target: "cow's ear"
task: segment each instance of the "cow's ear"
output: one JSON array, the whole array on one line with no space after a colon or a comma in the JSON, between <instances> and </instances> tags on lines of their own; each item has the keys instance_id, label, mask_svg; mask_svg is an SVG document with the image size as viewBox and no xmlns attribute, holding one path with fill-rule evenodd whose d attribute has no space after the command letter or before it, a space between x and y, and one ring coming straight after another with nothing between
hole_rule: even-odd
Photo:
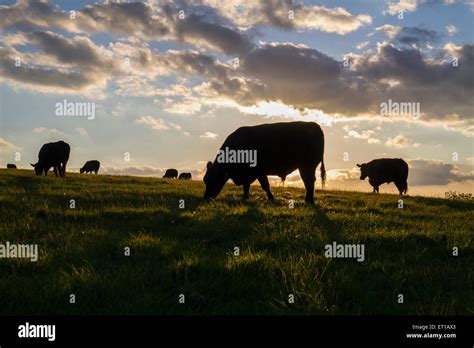
<instances>
[{"instance_id":1,"label":"cow's ear","mask_svg":"<svg viewBox=\"0 0 474 348\"><path fill-rule=\"evenodd\" d=\"M30 163L31 166L34 167L35 167L35 165Z\"/></svg>"},{"instance_id":2,"label":"cow's ear","mask_svg":"<svg viewBox=\"0 0 474 348\"><path fill-rule=\"evenodd\" d=\"M358 165L356 166L360 168L362 166L360 164L356 164Z\"/></svg>"},{"instance_id":3,"label":"cow's ear","mask_svg":"<svg viewBox=\"0 0 474 348\"><path fill-rule=\"evenodd\" d=\"M208 169L212 166L212 162L210 161L208 162L207 163L207 169Z\"/></svg>"}]
</instances>

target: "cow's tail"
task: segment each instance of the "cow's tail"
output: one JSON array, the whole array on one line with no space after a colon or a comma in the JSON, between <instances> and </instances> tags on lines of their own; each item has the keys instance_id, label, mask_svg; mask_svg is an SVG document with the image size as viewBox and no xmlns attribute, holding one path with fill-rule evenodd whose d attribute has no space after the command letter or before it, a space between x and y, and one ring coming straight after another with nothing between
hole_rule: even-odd
<instances>
[{"instance_id":1,"label":"cow's tail","mask_svg":"<svg viewBox=\"0 0 474 348\"><path fill-rule=\"evenodd\" d=\"M326 173L324 161L324 158L322 157L321 165L321 169L320 170L321 174L322 188L324 189L326 181Z\"/></svg>"}]
</instances>

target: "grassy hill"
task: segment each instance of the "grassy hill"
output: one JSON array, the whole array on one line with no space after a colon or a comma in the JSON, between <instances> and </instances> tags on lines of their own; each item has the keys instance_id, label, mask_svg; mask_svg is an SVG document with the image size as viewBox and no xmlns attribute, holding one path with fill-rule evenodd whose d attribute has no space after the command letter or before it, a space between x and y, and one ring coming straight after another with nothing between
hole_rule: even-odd
<instances>
[{"instance_id":1,"label":"grassy hill","mask_svg":"<svg viewBox=\"0 0 474 348\"><path fill-rule=\"evenodd\" d=\"M284 187L273 188L277 203L269 203L259 186L252 187L250 201L241 202L241 189L229 184L215 202L202 202L203 183L149 178L68 174L67 178L35 177L32 171L0 170L0 242L39 244L40 256L37 262L21 259L0 259L0 313L5 314L322 314L474 314L474 257L473 202L405 196L403 210L397 207L399 196L391 195L328 191L316 191L317 206L313 208L304 205L304 190ZM365 244L365 262L358 262L354 259L331 259L324 256L324 246L333 242ZM459 248L459 257L452 256L452 247ZM179 294L185 294L185 304L178 303ZM76 304L70 304L70 294L76 294ZM398 294L404 294L404 304L398 304ZM288 294L294 294L294 303L288 303ZM234 256L234 247L240 248L240 256ZM125 247L130 247L130 256L124 256ZM75 209L70 208L70 199L75 199ZM295 208L289 208L289 200L294 200ZM182 198L185 208L178 207Z\"/></svg>"}]
</instances>

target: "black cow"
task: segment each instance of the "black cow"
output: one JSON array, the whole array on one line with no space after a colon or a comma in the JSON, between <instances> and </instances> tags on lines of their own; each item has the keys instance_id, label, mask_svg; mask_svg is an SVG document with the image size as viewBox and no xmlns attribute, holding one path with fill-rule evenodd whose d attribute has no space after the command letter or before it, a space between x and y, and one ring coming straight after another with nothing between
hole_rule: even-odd
<instances>
[{"instance_id":1,"label":"black cow","mask_svg":"<svg viewBox=\"0 0 474 348\"><path fill-rule=\"evenodd\" d=\"M178 171L175 169L167 169L164 176L162 177L165 178L177 178L178 176Z\"/></svg>"},{"instance_id":2,"label":"black cow","mask_svg":"<svg viewBox=\"0 0 474 348\"><path fill-rule=\"evenodd\" d=\"M91 161L87 161L81 169L80 167L80 173L85 173L83 172L87 173L85 174L95 172L96 176L97 175L100 167L100 162L96 160L89 160Z\"/></svg>"},{"instance_id":3,"label":"black cow","mask_svg":"<svg viewBox=\"0 0 474 348\"><path fill-rule=\"evenodd\" d=\"M191 180L192 176L191 173L180 173L178 179L185 180Z\"/></svg>"},{"instance_id":4,"label":"black cow","mask_svg":"<svg viewBox=\"0 0 474 348\"><path fill-rule=\"evenodd\" d=\"M230 179L238 186L243 185L244 199L248 199L251 182L258 180L262 188L267 194L268 200L273 200L267 175L277 175L284 181L287 175L298 168L306 189L305 202L314 204L314 192L315 172L317 167L321 162L321 178L324 186L326 172L323 159L324 151L324 133L318 124L313 122L288 122L282 123L265 124L251 127L241 127L228 136L221 148L214 162L208 162L204 181L206 185L205 198L215 198L222 189L226 182ZM235 153L244 150L256 152L256 163L232 163L231 150ZM245 152L241 152L240 159L245 158ZM247 160L249 157L252 152L247 152ZM230 156L222 156L226 151ZM222 162L223 157L228 159Z\"/></svg>"},{"instance_id":5,"label":"black cow","mask_svg":"<svg viewBox=\"0 0 474 348\"><path fill-rule=\"evenodd\" d=\"M7 169L17 169L17 166L14 164L7 164Z\"/></svg>"},{"instance_id":6,"label":"black cow","mask_svg":"<svg viewBox=\"0 0 474 348\"><path fill-rule=\"evenodd\" d=\"M398 190L400 195L407 192L408 187L407 183L408 173L408 164L402 159L390 159L384 158L382 159L376 159L361 165L357 164L361 171L360 180L365 180L366 177L369 177L369 182L373 187L373 192L379 192L379 187L381 184L394 182Z\"/></svg>"},{"instance_id":7,"label":"black cow","mask_svg":"<svg viewBox=\"0 0 474 348\"><path fill-rule=\"evenodd\" d=\"M57 142L44 144L39 151L38 160L37 164L31 164L34 168L37 175L42 175L43 171L47 176L47 173L52 166L53 166L55 175L58 176L58 170L60 176L64 178L66 171L66 165L68 161L70 153L70 146L62 140Z\"/></svg>"}]
</instances>

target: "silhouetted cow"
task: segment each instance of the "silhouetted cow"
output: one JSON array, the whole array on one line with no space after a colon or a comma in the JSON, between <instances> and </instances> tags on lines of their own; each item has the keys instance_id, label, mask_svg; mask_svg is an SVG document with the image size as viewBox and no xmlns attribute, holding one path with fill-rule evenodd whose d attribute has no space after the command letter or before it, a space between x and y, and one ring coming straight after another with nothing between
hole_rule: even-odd
<instances>
[{"instance_id":1,"label":"silhouetted cow","mask_svg":"<svg viewBox=\"0 0 474 348\"><path fill-rule=\"evenodd\" d=\"M47 176L47 173L52 166L53 166L55 175L58 176L58 170L60 176L64 178L66 171L66 165L68 161L70 153L70 146L62 140L57 142L44 144L41 148L38 157L38 162L35 164L31 164L34 168L37 175L42 175L43 171Z\"/></svg>"},{"instance_id":2,"label":"silhouetted cow","mask_svg":"<svg viewBox=\"0 0 474 348\"><path fill-rule=\"evenodd\" d=\"M95 172L96 176L97 175L100 167L100 162L96 160L89 160L91 161L87 161L81 169L80 167L80 173L84 173L85 171L86 175L88 173Z\"/></svg>"},{"instance_id":3,"label":"silhouetted cow","mask_svg":"<svg viewBox=\"0 0 474 348\"><path fill-rule=\"evenodd\" d=\"M162 177L165 178L177 178L178 176L178 171L175 169L167 169L164 176Z\"/></svg>"},{"instance_id":4,"label":"silhouetted cow","mask_svg":"<svg viewBox=\"0 0 474 348\"><path fill-rule=\"evenodd\" d=\"M191 177L191 173L180 173L178 179L185 180L191 180L192 176Z\"/></svg>"},{"instance_id":5,"label":"silhouetted cow","mask_svg":"<svg viewBox=\"0 0 474 348\"><path fill-rule=\"evenodd\" d=\"M273 200L267 175L277 175L283 180L289 174L298 168L306 189L305 202L314 204L314 192L315 172L317 167L321 162L321 178L324 185L325 179L325 168L323 159L324 151L324 133L318 124L313 122L288 122L284 123L265 124L251 127L241 127L227 137L214 162L208 162L204 181L206 185L205 198L214 198L219 194L226 182L230 179L238 186L243 185L244 199L248 199L251 182L258 180L262 188L267 194L268 200ZM233 160L232 153L235 159L247 159L249 163L237 163Z\"/></svg>"},{"instance_id":6,"label":"silhouetted cow","mask_svg":"<svg viewBox=\"0 0 474 348\"><path fill-rule=\"evenodd\" d=\"M408 171L408 164L402 159L390 159L384 158L382 159L376 159L361 165L357 164L361 171L360 180L365 180L366 177L369 177L369 182L373 187L373 192L379 192L379 187L381 184L394 182L399 191L400 195L407 192L408 187L407 183Z\"/></svg>"},{"instance_id":7,"label":"silhouetted cow","mask_svg":"<svg viewBox=\"0 0 474 348\"><path fill-rule=\"evenodd\" d=\"M7 164L7 169L17 169L17 166L14 164Z\"/></svg>"}]
</instances>

